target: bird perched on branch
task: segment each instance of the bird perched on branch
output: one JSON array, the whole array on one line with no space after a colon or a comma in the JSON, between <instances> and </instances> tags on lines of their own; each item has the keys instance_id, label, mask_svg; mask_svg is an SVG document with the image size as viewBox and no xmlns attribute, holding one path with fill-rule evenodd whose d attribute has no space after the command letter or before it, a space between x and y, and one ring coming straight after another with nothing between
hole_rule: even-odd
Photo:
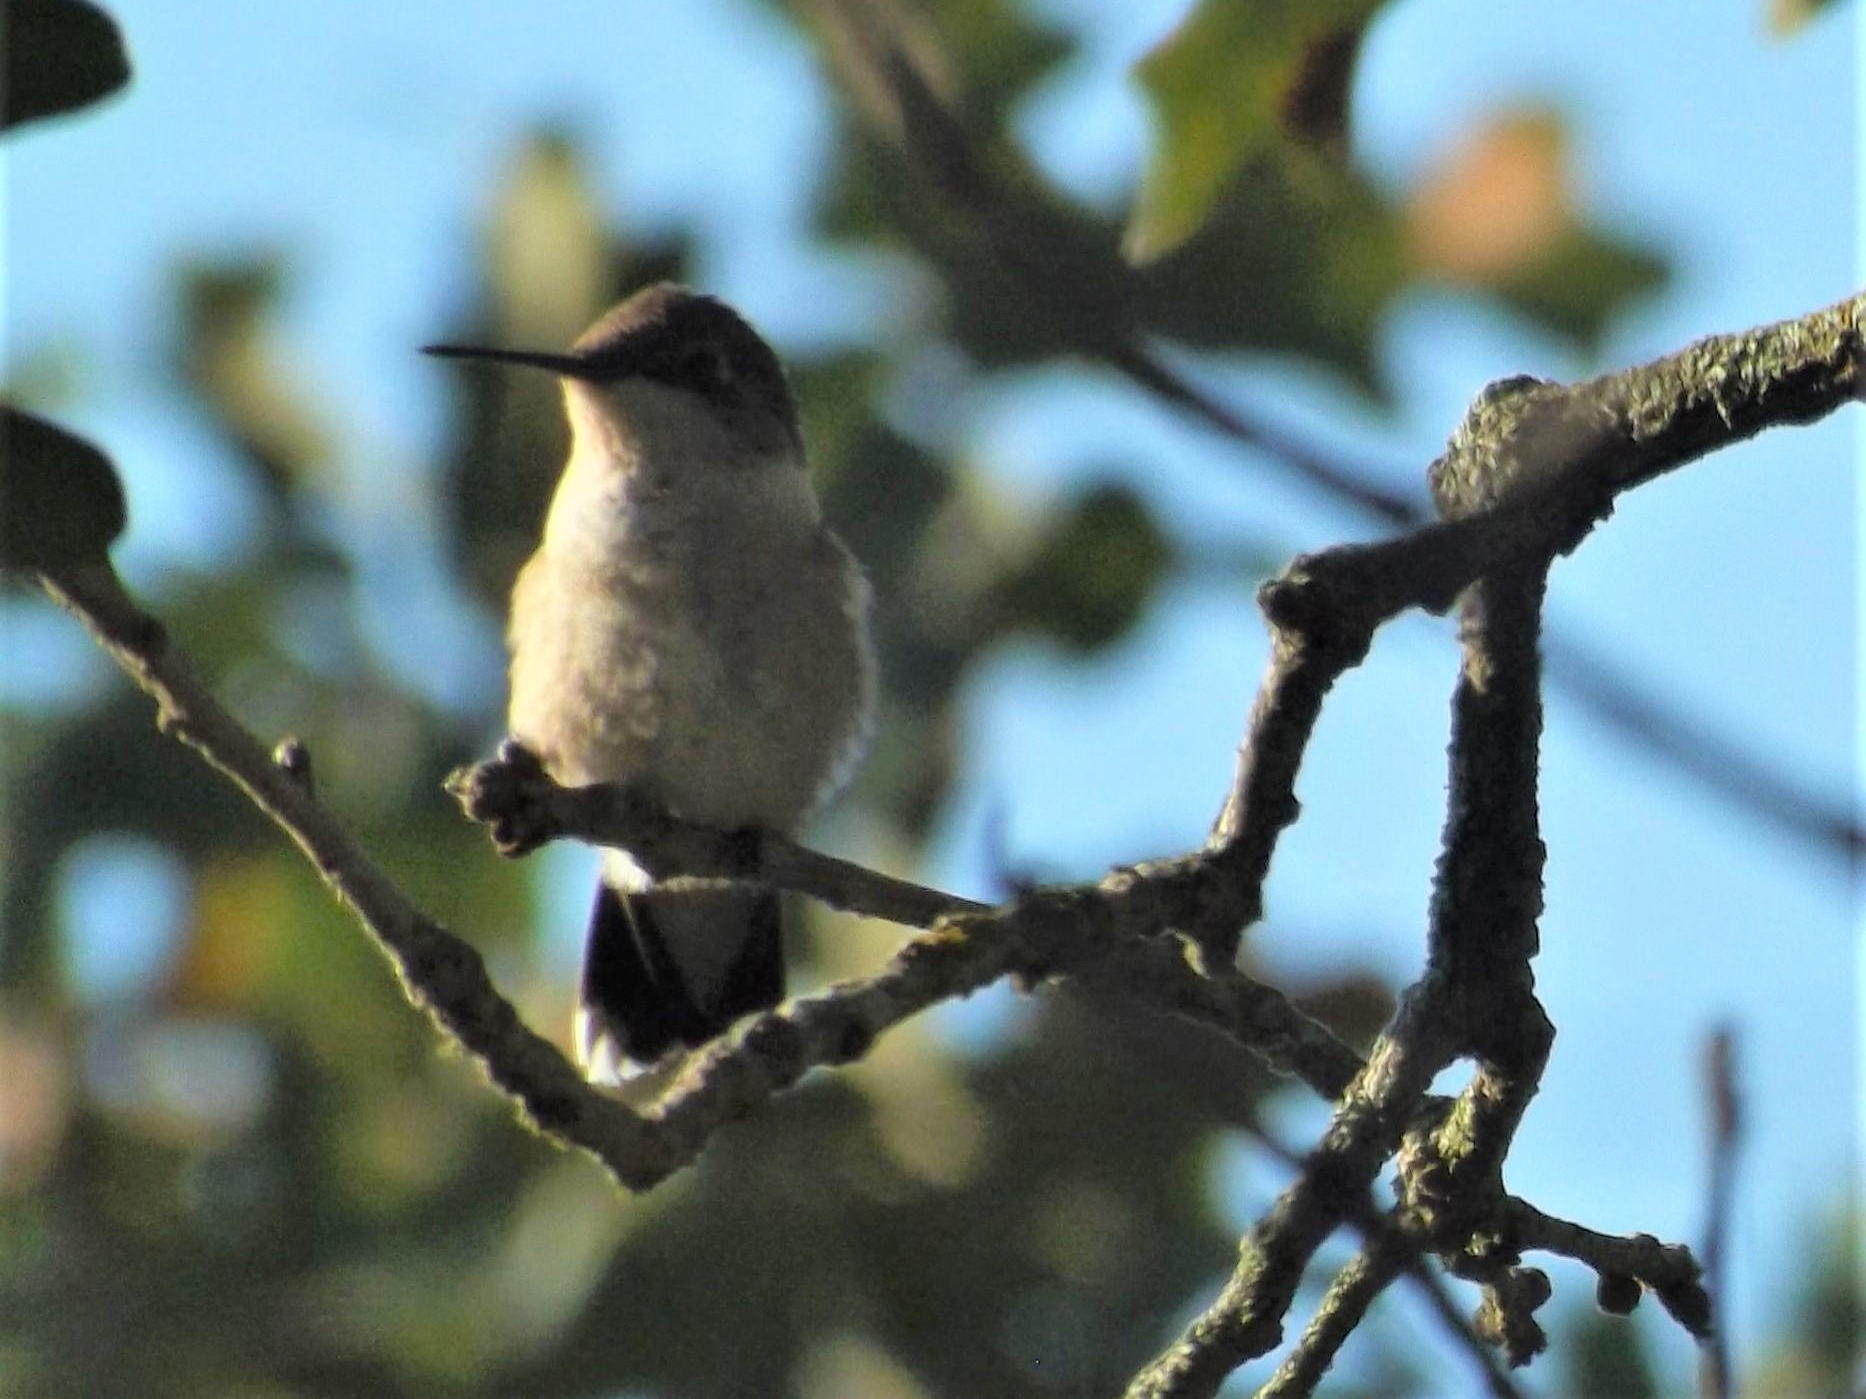
<instances>
[{"instance_id":1,"label":"bird perched on branch","mask_svg":"<svg viewBox=\"0 0 1866 1399\"><path fill-rule=\"evenodd\" d=\"M876 692L868 585L854 557L825 523L808 476L794 399L779 359L755 330L725 303L668 283L641 289L600 318L565 352L444 345L428 353L543 369L560 377L573 443L538 548L518 574L511 603L509 729L563 786L624 780L684 819L722 829L792 833L850 774L865 747ZM622 1082L722 1032L739 1016L776 1005L785 990L779 897L768 889L658 887L624 850L606 849L588 934L574 1038L580 1065L596 1082Z\"/></svg>"}]
</instances>

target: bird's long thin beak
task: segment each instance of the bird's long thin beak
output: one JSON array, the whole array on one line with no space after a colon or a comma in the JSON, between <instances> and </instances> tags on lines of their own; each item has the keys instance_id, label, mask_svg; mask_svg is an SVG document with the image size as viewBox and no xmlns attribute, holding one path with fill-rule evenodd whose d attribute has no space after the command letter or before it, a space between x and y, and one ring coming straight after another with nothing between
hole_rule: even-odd
<instances>
[{"instance_id":1,"label":"bird's long thin beak","mask_svg":"<svg viewBox=\"0 0 1866 1399\"><path fill-rule=\"evenodd\" d=\"M483 360L538 368L566 377L585 379L597 377L595 369L587 359L567 354L493 347L439 344L422 347L422 353L445 358Z\"/></svg>"}]
</instances>

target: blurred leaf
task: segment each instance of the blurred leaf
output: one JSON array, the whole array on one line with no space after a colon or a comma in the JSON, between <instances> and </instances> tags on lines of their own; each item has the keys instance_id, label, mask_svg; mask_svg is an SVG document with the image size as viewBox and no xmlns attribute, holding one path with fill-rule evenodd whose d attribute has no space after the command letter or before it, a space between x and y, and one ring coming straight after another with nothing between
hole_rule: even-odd
<instances>
[{"instance_id":1,"label":"blurred leaf","mask_svg":"<svg viewBox=\"0 0 1866 1399\"><path fill-rule=\"evenodd\" d=\"M0 567L44 570L103 557L127 522L123 490L111 462L97 447L42 418L6 405L0 407Z\"/></svg>"},{"instance_id":2,"label":"blurred leaf","mask_svg":"<svg viewBox=\"0 0 1866 1399\"><path fill-rule=\"evenodd\" d=\"M686 240L632 246L604 225L585 154L568 133L552 125L527 131L487 201L482 248L484 304L462 323L436 338L461 343L554 350L564 348L613 301L649 282L679 278L686 263ZM446 542L459 569L482 603L502 615L514 576L539 539L548 499L567 455L569 436L558 383L549 375L459 363L450 370L462 405L457 432L437 490L450 508L452 529Z\"/></svg>"},{"instance_id":3,"label":"blurred leaf","mask_svg":"<svg viewBox=\"0 0 1866 1399\"><path fill-rule=\"evenodd\" d=\"M183 270L181 295L183 327L179 351L184 378L203 400L210 414L255 465L277 500L290 488L326 471L332 458L329 437L308 395L306 377L298 368L282 362L271 327L286 275L282 262L276 257L255 256L232 261L196 264Z\"/></svg>"},{"instance_id":4,"label":"blurred leaf","mask_svg":"<svg viewBox=\"0 0 1866 1399\"><path fill-rule=\"evenodd\" d=\"M924 98L912 90L917 84L973 135L1001 129L1016 101L1073 49L1065 31L1036 22L1029 7L1007 0L867 0L857 5L834 0L804 0L793 7L797 19L812 33L850 96L875 128L900 141L917 118L913 110Z\"/></svg>"},{"instance_id":5,"label":"blurred leaf","mask_svg":"<svg viewBox=\"0 0 1866 1399\"><path fill-rule=\"evenodd\" d=\"M817 216L826 235L910 247L937 270L949 332L981 365L997 365L1123 344L1133 330L1133 295L1106 221L1077 209L1051 191L1003 130L1005 114L963 84L970 58L958 58L925 18L891 2L859 6L815 2L806 6L808 20L861 128L838 146L843 158ZM996 13L995 6L952 6L959 31L981 33L975 9ZM1029 62L1051 50L1039 40L1023 49Z\"/></svg>"},{"instance_id":6,"label":"blurred leaf","mask_svg":"<svg viewBox=\"0 0 1866 1399\"><path fill-rule=\"evenodd\" d=\"M100 830L120 830L165 843L185 859L216 843L239 844L260 837L262 821L248 801L227 784L203 780L199 760L176 744L155 741L148 700L126 684L115 684L84 714L24 736L19 725L8 725L9 810L32 813L32 819L9 822L5 878L0 883L0 987L22 986L51 1002L63 996L64 961L59 955L52 901L55 874L68 847Z\"/></svg>"},{"instance_id":7,"label":"blurred leaf","mask_svg":"<svg viewBox=\"0 0 1866 1399\"><path fill-rule=\"evenodd\" d=\"M1137 64L1136 75L1152 104L1157 143L1124 239L1128 258L1143 263L1159 257L1192 236L1249 162L1274 148L1290 132L1331 143L1345 127L1347 77L1363 26L1380 5L1377 0L1202 0L1177 29Z\"/></svg>"},{"instance_id":8,"label":"blurred leaf","mask_svg":"<svg viewBox=\"0 0 1866 1399\"><path fill-rule=\"evenodd\" d=\"M1115 224L1060 197L999 132L968 133L917 70L897 63L878 76L863 64L872 54L832 55L845 88L889 81L902 118L898 129L876 121L850 142L819 219L830 235L910 248L929 263L942 290L946 332L983 368L1082 354L1124 355L1138 340L1157 334L1213 348L1251 348L1318 356L1371 388L1371 348L1378 316L1412 271L1389 208L1344 163L1282 138L1264 142L1260 159L1227 185L1220 201L1192 239L1138 270L1121 259ZM1332 30L1318 38L1309 79L1326 87L1329 64L1341 65L1351 40ZM1331 119L1318 109L1305 114L1320 139ZM1313 89L1306 100L1327 107L1326 93Z\"/></svg>"},{"instance_id":9,"label":"blurred leaf","mask_svg":"<svg viewBox=\"0 0 1866 1399\"><path fill-rule=\"evenodd\" d=\"M1626 1318L1584 1312L1566 1342L1564 1391L1575 1399L1596 1399L1600 1396L1614 1396L1618 1399L1650 1399L1660 1393L1638 1328Z\"/></svg>"},{"instance_id":10,"label":"blurred leaf","mask_svg":"<svg viewBox=\"0 0 1866 1399\"><path fill-rule=\"evenodd\" d=\"M190 922L166 990L172 1007L194 1013L225 1014L254 1005L276 955L277 942L292 932L287 916L292 903L291 872L268 850L216 854L200 865L195 878Z\"/></svg>"},{"instance_id":11,"label":"blurred leaf","mask_svg":"<svg viewBox=\"0 0 1866 1399\"><path fill-rule=\"evenodd\" d=\"M406 801L382 812L363 835L386 869L417 904L488 952L513 945L525 946L535 921L529 869L496 856L482 828L463 819L452 803L441 798L438 780L412 782Z\"/></svg>"},{"instance_id":12,"label":"blurred leaf","mask_svg":"<svg viewBox=\"0 0 1866 1399\"><path fill-rule=\"evenodd\" d=\"M1301 355L1340 370L1365 392L1379 393L1373 354L1381 319L1393 298L1421 274L1468 280L1567 335L1592 343L1626 299L1657 284L1663 270L1651 254L1581 225L1569 204L1561 128L1546 116L1530 113L1455 160L1405 209L1395 209L1342 158L1348 84L1372 0L1346 0L1297 15L1269 6L1270 26L1243 0L1210 0L1149 60L1158 83L1185 78L1188 132L1218 153L1185 227L1138 269L1121 262L1112 225L1056 194L999 130L967 124L968 96L934 75L955 67L928 38L903 39L883 12L829 5L831 64L869 121L850 142L820 217L829 235L910 248L929 264L942 291L947 333L983 368L1081 354L1117 356L1156 334L1209 349L1247 349Z\"/></svg>"},{"instance_id":13,"label":"blurred leaf","mask_svg":"<svg viewBox=\"0 0 1866 1399\"><path fill-rule=\"evenodd\" d=\"M172 1004L187 1011L246 1016L291 1031L294 1041L309 1050L323 1078L350 1093L391 1085L428 1057L434 1044L428 1026L404 999L378 952L296 852L281 841L248 852L212 855L199 867L191 921L169 991ZM362 1112L367 1105L346 1101L344 1112Z\"/></svg>"},{"instance_id":14,"label":"blurred leaf","mask_svg":"<svg viewBox=\"0 0 1866 1399\"><path fill-rule=\"evenodd\" d=\"M1597 345L1608 321L1630 298L1653 290L1664 281L1665 265L1654 254L1582 224L1569 184L1569 148L1562 119L1547 110L1527 109L1497 116L1459 146L1423 180L1405 209L1414 258L1427 275L1489 291L1545 324L1590 346Z\"/></svg>"},{"instance_id":15,"label":"blurred leaf","mask_svg":"<svg viewBox=\"0 0 1866 1399\"><path fill-rule=\"evenodd\" d=\"M826 515L861 561L877 596L876 620L890 684L913 694L942 690L953 680L950 674L933 675L895 668L890 653L907 639L898 633L909 612L901 601L914 561L929 527L951 495L954 483L945 465L889 428L871 409L884 366L871 356L851 356L801 365L793 375L813 470L818 478Z\"/></svg>"},{"instance_id":16,"label":"blurred leaf","mask_svg":"<svg viewBox=\"0 0 1866 1399\"><path fill-rule=\"evenodd\" d=\"M29 1191L57 1157L75 1108L75 1079L51 1010L28 1007L23 996L0 1002L6 1013L0 1020L0 1084L5 1085L6 1116L0 1126L0 1200ZM16 1234L0 1252L0 1259L14 1253L21 1245Z\"/></svg>"},{"instance_id":17,"label":"blurred leaf","mask_svg":"<svg viewBox=\"0 0 1866 1399\"><path fill-rule=\"evenodd\" d=\"M1310 358L1344 374L1366 393L1378 392L1374 354L1382 316L1410 278L1407 252L1391 211L1373 188L1348 166L1297 151L1268 154L1235 180L1193 236L1136 273L1151 290L1149 330L1201 348L1220 350L1248 349Z\"/></svg>"},{"instance_id":18,"label":"blurred leaf","mask_svg":"<svg viewBox=\"0 0 1866 1399\"><path fill-rule=\"evenodd\" d=\"M1834 0L1767 0L1768 23L1772 32L1781 37L1789 37L1822 12L1832 7Z\"/></svg>"},{"instance_id":19,"label":"blurred leaf","mask_svg":"<svg viewBox=\"0 0 1866 1399\"><path fill-rule=\"evenodd\" d=\"M988 128L1003 124L1016 102L1073 52L1073 41L1065 30L1043 22L1032 6L1011 0L919 0L937 28L945 51L954 56L966 92L967 118Z\"/></svg>"},{"instance_id":20,"label":"blurred leaf","mask_svg":"<svg viewBox=\"0 0 1866 1399\"><path fill-rule=\"evenodd\" d=\"M1843 1184L1838 1197L1822 1206L1799 1240L1798 1267L1784 1285L1776 1312L1782 1328L1745 1375L1744 1394L1769 1395L1860 1394L1862 1337L1866 1337L1866 1279L1859 1268L1866 1220L1857 1191L1849 1194Z\"/></svg>"},{"instance_id":21,"label":"blurred leaf","mask_svg":"<svg viewBox=\"0 0 1866 1399\"><path fill-rule=\"evenodd\" d=\"M487 287L491 300L488 344L554 350L568 345L605 306L609 290L610 239L603 225L595 190L578 150L567 133L546 126L527 135L518 148L487 218L484 239Z\"/></svg>"},{"instance_id":22,"label":"blurred leaf","mask_svg":"<svg viewBox=\"0 0 1866 1399\"><path fill-rule=\"evenodd\" d=\"M66 112L94 103L127 84L131 72L119 29L107 13L83 0L6 0L0 11L0 35L5 47L4 73L0 77L0 129L8 129L29 121Z\"/></svg>"},{"instance_id":23,"label":"blurred leaf","mask_svg":"<svg viewBox=\"0 0 1866 1399\"><path fill-rule=\"evenodd\" d=\"M1501 113L1465 139L1429 172L1409 199L1406 212L1414 253L1420 265L1433 275L1474 284L1496 283L1534 262L1559 240L1575 219L1567 182L1568 142L1559 116L1545 109Z\"/></svg>"},{"instance_id":24,"label":"blurred leaf","mask_svg":"<svg viewBox=\"0 0 1866 1399\"><path fill-rule=\"evenodd\" d=\"M33 347L14 354L1 393L14 402L48 412L74 403L88 386L84 353L74 340L62 336L38 341Z\"/></svg>"},{"instance_id":25,"label":"blurred leaf","mask_svg":"<svg viewBox=\"0 0 1866 1399\"><path fill-rule=\"evenodd\" d=\"M1009 611L1012 625L1035 628L1077 652L1093 651L1120 639L1144 615L1173 559L1173 547L1139 496L1125 484L1098 485L1054 520L1024 569L1004 581L998 592L999 603Z\"/></svg>"},{"instance_id":26,"label":"blurred leaf","mask_svg":"<svg viewBox=\"0 0 1866 1399\"><path fill-rule=\"evenodd\" d=\"M1116 1392L1194 1297L1235 1259L1235 1240L1216 1218L1203 1176L1218 1103L1229 1116L1247 1112L1271 1078L1203 1032L1121 1006L1113 1023L1069 997L1043 995L1001 1055L946 1070L963 1102L941 1103L941 1116L965 1119L966 1150L928 1171L873 1112L874 1088L825 1075L790 1096L751 1130L721 1134L678 1188L639 1208L640 1217L580 1316L549 1355L505 1376L504 1393L547 1394L643 1390L697 1399L793 1392L798 1365L820 1339L855 1325L931 1394L1015 1399ZM1151 1075L1151 1046L1162 1038L1195 1049L1166 1075ZM910 1085L923 1082L909 1055L903 1061Z\"/></svg>"},{"instance_id":27,"label":"blurred leaf","mask_svg":"<svg viewBox=\"0 0 1866 1399\"><path fill-rule=\"evenodd\" d=\"M947 464L893 429L875 413L874 401L887 381L887 362L866 353L796 363L791 374L825 514L862 563L876 595L874 623L884 689L884 721L858 778L861 801L870 809L884 814L900 836L917 841L940 812L952 776L955 691L977 640L961 621L962 637L928 627L926 616L909 602L928 531L947 506L956 485Z\"/></svg>"},{"instance_id":28,"label":"blurred leaf","mask_svg":"<svg viewBox=\"0 0 1866 1399\"><path fill-rule=\"evenodd\" d=\"M1366 26L1358 22L1312 41L1303 53L1297 75L1285 93L1281 113L1283 123L1292 136L1341 160L1347 156L1348 149L1351 85Z\"/></svg>"},{"instance_id":29,"label":"blurred leaf","mask_svg":"<svg viewBox=\"0 0 1866 1399\"><path fill-rule=\"evenodd\" d=\"M1591 350L1598 350L1613 318L1630 302L1660 289L1669 273L1664 259L1640 247L1593 230L1578 227L1569 230L1535 262L1503 280L1495 289L1507 303Z\"/></svg>"}]
</instances>

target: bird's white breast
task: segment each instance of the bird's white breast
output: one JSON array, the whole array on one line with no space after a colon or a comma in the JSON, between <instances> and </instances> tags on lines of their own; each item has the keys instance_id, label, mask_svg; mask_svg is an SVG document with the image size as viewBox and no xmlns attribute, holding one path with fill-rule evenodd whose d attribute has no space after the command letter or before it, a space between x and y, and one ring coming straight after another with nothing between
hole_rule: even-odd
<instances>
[{"instance_id":1,"label":"bird's white breast","mask_svg":"<svg viewBox=\"0 0 1866 1399\"><path fill-rule=\"evenodd\" d=\"M680 815L709 824L793 830L850 762L872 706L873 674L866 641L868 588L849 553L824 526L805 472L794 459L717 459L723 443L705 431L689 431L679 402L654 398L621 439L582 430L551 509L543 543L521 572L513 594L510 728L565 783L636 780Z\"/></svg>"}]
</instances>

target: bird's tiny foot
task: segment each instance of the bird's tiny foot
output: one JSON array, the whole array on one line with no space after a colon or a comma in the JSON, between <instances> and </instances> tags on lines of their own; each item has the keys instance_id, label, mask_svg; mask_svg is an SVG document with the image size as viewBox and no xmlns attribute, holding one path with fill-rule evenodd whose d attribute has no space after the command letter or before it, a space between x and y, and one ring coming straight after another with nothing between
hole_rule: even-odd
<instances>
[{"instance_id":1,"label":"bird's tiny foot","mask_svg":"<svg viewBox=\"0 0 1866 1399\"><path fill-rule=\"evenodd\" d=\"M499 853L510 858L527 854L559 835L559 825L551 809L551 796L560 789L545 771L538 757L513 738L503 740L494 758L453 772L444 783L469 818L490 827L491 837Z\"/></svg>"}]
</instances>

